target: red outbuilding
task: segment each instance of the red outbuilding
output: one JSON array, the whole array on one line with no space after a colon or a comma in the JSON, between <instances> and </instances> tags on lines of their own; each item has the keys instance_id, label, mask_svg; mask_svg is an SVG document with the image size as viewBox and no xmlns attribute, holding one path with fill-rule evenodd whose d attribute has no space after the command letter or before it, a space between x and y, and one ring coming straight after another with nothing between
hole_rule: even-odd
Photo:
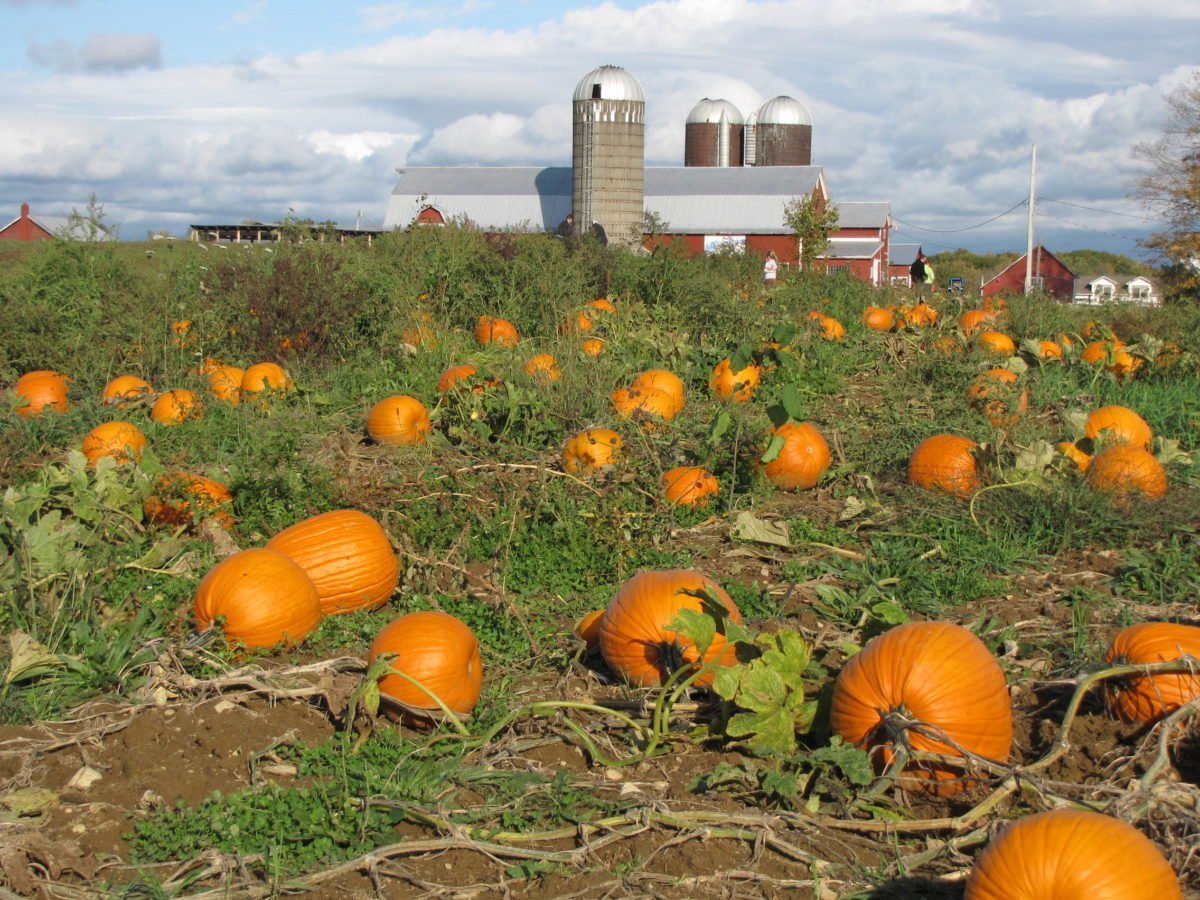
<instances>
[{"instance_id":1,"label":"red outbuilding","mask_svg":"<svg viewBox=\"0 0 1200 900\"><path fill-rule=\"evenodd\" d=\"M1031 289L1043 291L1061 302L1072 302L1075 284L1075 275L1069 268L1040 245L1034 249L1031 273ZM998 294L1025 294L1026 260L1028 254L1022 254L1016 260L984 284L981 290L982 297L989 297Z\"/></svg>"},{"instance_id":2,"label":"red outbuilding","mask_svg":"<svg viewBox=\"0 0 1200 900\"><path fill-rule=\"evenodd\" d=\"M46 222L33 218L30 214L30 208L28 203L22 203L20 209L20 216L12 221L7 225L0 229L0 240L26 241L54 239L55 235Z\"/></svg>"}]
</instances>

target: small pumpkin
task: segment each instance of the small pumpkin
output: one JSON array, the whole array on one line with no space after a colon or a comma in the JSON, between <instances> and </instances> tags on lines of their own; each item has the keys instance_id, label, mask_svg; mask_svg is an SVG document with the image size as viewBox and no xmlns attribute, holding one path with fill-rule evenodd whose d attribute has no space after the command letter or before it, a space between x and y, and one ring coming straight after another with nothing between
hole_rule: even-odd
<instances>
[{"instance_id":1,"label":"small pumpkin","mask_svg":"<svg viewBox=\"0 0 1200 900\"><path fill-rule=\"evenodd\" d=\"M575 627L575 634L585 642L589 650L598 646L599 642L600 627L605 609L591 611L578 621Z\"/></svg>"},{"instance_id":2,"label":"small pumpkin","mask_svg":"<svg viewBox=\"0 0 1200 900\"><path fill-rule=\"evenodd\" d=\"M184 348L191 345L193 341L191 334L192 324L192 320L179 320L171 323L172 341L173 346L180 348Z\"/></svg>"},{"instance_id":3,"label":"small pumpkin","mask_svg":"<svg viewBox=\"0 0 1200 900\"><path fill-rule=\"evenodd\" d=\"M1142 417L1129 408L1118 405L1110 405L1093 410L1088 416L1085 425L1085 435L1095 442L1103 439L1105 444L1122 443L1146 449L1150 446L1153 436L1152 430Z\"/></svg>"},{"instance_id":4,"label":"small pumpkin","mask_svg":"<svg viewBox=\"0 0 1200 900\"><path fill-rule=\"evenodd\" d=\"M519 337L516 327L508 320L482 314L477 321L475 332L476 341L481 346L493 344L504 347L516 347L519 342Z\"/></svg>"},{"instance_id":5,"label":"small pumpkin","mask_svg":"<svg viewBox=\"0 0 1200 900\"><path fill-rule=\"evenodd\" d=\"M764 465L764 473L775 486L783 490L806 490L815 486L830 464L831 458L828 443L814 426L806 422L797 423L789 421L775 429L772 442L779 438L782 442L775 457Z\"/></svg>"},{"instance_id":6,"label":"small pumpkin","mask_svg":"<svg viewBox=\"0 0 1200 900\"><path fill-rule=\"evenodd\" d=\"M978 489L979 481L975 459L972 452L977 445L972 439L950 434L937 434L926 438L914 450L908 463L908 475L910 483L927 490L943 492L965 497Z\"/></svg>"},{"instance_id":7,"label":"small pumpkin","mask_svg":"<svg viewBox=\"0 0 1200 900\"><path fill-rule=\"evenodd\" d=\"M667 501L675 505L686 506L701 506L707 504L719 494L719 483L714 475L702 467L696 466L680 466L667 471L661 478L661 489Z\"/></svg>"},{"instance_id":8,"label":"small pumpkin","mask_svg":"<svg viewBox=\"0 0 1200 900\"><path fill-rule=\"evenodd\" d=\"M442 372L436 387L438 394L445 394L460 383L472 377L479 372L476 366L468 364L461 364L448 367Z\"/></svg>"},{"instance_id":9,"label":"small pumpkin","mask_svg":"<svg viewBox=\"0 0 1200 900\"><path fill-rule=\"evenodd\" d=\"M1043 360L1059 360L1063 359L1063 348L1057 343L1050 340L1041 340L1038 342L1039 350L1039 357Z\"/></svg>"},{"instance_id":10,"label":"small pumpkin","mask_svg":"<svg viewBox=\"0 0 1200 900\"><path fill-rule=\"evenodd\" d=\"M113 421L96 426L83 438L81 450L91 466L95 466L102 457L111 457L119 464L134 462L140 460L147 443L146 437L138 427L130 423L121 421Z\"/></svg>"},{"instance_id":11,"label":"small pumpkin","mask_svg":"<svg viewBox=\"0 0 1200 900\"><path fill-rule=\"evenodd\" d=\"M1114 444L1103 449L1093 457L1088 467L1086 476L1088 484L1094 489L1111 495L1116 506L1123 506L1136 496L1152 503L1160 499L1167 493L1168 481L1165 469L1155 456L1145 449L1128 444Z\"/></svg>"},{"instance_id":12,"label":"small pumpkin","mask_svg":"<svg viewBox=\"0 0 1200 900\"><path fill-rule=\"evenodd\" d=\"M967 390L968 403L974 409L985 416L992 425L998 428L1010 427L1019 421L1028 408L1028 392L1022 387L1018 389L1018 374L1009 369L992 368L977 376Z\"/></svg>"},{"instance_id":13,"label":"small pumpkin","mask_svg":"<svg viewBox=\"0 0 1200 900\"><path fill-rule=\"evenodd\" d=\"M908 325L918 327L927 327L936 324L939 317L938 311L926 303L922 301L907 309L903 317Z\"/></svg>"},{"instance_id":14,"label":"small pumpkin","mask_svg":"<svg viewBox=\"0 0 1200 900\"><path fill-rule=\"evenodd\" d=\"M585 306L595 311L612 315L616 314L617 310L614 304L607 298L597 298L587 302Z\"/></svg>"},{"instance_id":15,"label":"small pumpkin","mask_svg":"<svg viewBox=\"0 0 1200 900\"><path fill-rule=\"evenodd\" d=\"M967 310L961 314L958 321L959 328L964 336L970 337L984 328L987 323L993 319L995 313L985 309Z\"/></svg>"},{"instance_id":16,"label":"small pumpkin","mask_svg":"<svg viewBox=\"0 0 1200 900\"><path fill-rule=\"evenodd\" d=\"M202 520L210 517L227 530L235 525L235 520L228 508L232 503L232 494L226 485L216 480L200 475L178 471L162 475L157 481L153 493L143 501L143 512L147 521L163 527L176 527L189 525L195 520Z\"/></svg>"},{"instance_id":17,"label":"small pumpkin","mask_svg":"<svg viewBox=\"0 0 1200 900\"><path fill-rule=\"evenodd\" d=\"M556 381L560 376L560 371L555 357L549 353L542 353L532 357L524 364L524 371L531 379L541 382Z\"/></svg>"},{"instance_id":18,"label":"small pumpkin","mask_svg":"<svg viewBox=\"0 0 1200 900\"><path fill-rule=\"evenodd\" d=\"M1149 725L1200 695L1200 670L1196 673L1133 675L1105 682L1105 698L1109 712L1126 722ZM1142 665L1180 660L1185 655L1200 661L1200 627L1163 622L1150 622L1129 626L1116 633L1109 645L1105 659L1109 665Z\"/></svg>"},{"instance_id":19,"label":"small pumpkin","mask_svg":"<svg viewBox=\"0 0 1200 900\"><path fill-rule=\"evenodd\" d=\"M25 402L15 410L23 418L39 417L45 409L63 413L70 409L68 398L68 376L53 370L35 370L18 377L13 389L18 398Z\"/></svg>"},{"instance_id":20,"label":"small pumpkin","mask_svg":"<svg viewBox=\"0 0 1200 900\"><path fill-rule=\"evenodd\" d=\"M391 667L419 683L425 690L398 674L388 674L379 681L381 698L400 706L407 720L426 723L443 715L438 703L428 694L433 694L457 715L469 715L478 703L482 690L483 669L479 642L469 627L458 618L442 611L429 610L408 613L393 620L378 633L370 645L368 656L369 664L384 654L395 654Z\"/></svg>"},{"instance_id":21,"label":"small pumpkin","mask_svg":"<svg viewBox=\"0 0 1200 900\"><path fill-rule=\"evenodd\" d=\"M652 369L640 373L634 378L630 385L632 389L640 391L659 390L667 394L674 408L672 415L683 410L685 406L685 389L683 381L674 373L664 369Z\"/></svg>"},{"instance_id":22,"label":"small pumpkin","mask_svg":"<svg viewBox=\"0 0 1200 900\"><path fill-rule=\"evenodd\" d=\"M160 425L175 426L179 425L189 420L202 418L203 408L193 392L185 389L179 389L162 392L156 399L151 408L151 419Z\"/></svg>"},{"instance_id":23,"label":"small pumpkin","mask_svg":"<svg viewBox=\"0 0 1200 900\"><path fill-rule=\"evenodd\" d=\"M428 412L420 400L407 395L394 395L376 403L368 413L366 426L369 437L377 443L404 446L424 443L432 425Z\"/></svg>"},{"instance_id":24,"label":"small pumpkin","mask_svg":"<svg viewBox=\"0 0 1200 900\"><path fill-rule=\"evenodd\" d=\"M1010 754L1013 734L1011 703L1003 672L985 644L969 630L950 622L915 622L897 626L876 637L848 660L835 681L830 710L830 729L849 743L871 752L880 771L892 762L898 748L962 758L955 746L997 762L1004 762ZM911 760L900 783L907 788L948 797L963 790L967 784L960 766L932 761Z\"/></svg>"},{"instance_id":25,"label":"small pumpkin","mask_svg":"<svg viewBox=\"0 0 1200 900\"><path fill-rule=\"evenodd\" d=\"M1164 900L1182 900L1183 896L1174 870L1153 842L1127 822L1101 813L1074 809L1057 809L1028 816L1008 825L978 857L965 883L964 900Z\"/></svg>"},{"instance_id":26,"label":"small pumpkin","mask_svg":"<svg viewBox=\"0 0 1200 900\"><path fill-rule=\"evenodd\" d=\"M1086 472L1090 464L1092 458L1090 454L1083 450L1077 443L1071 442L1060 442L1056 446L1060 453L1062 454L1074 464L1078 473L1082 474Z\"/></svg>"},{"instance_id":27,"label":"small pumpkin","mask_svg":"<svg viewBox=\"0 0 1200 900\"><path fill-rule=\"evenodd\" d=\"M868 306L862 312L862 323L869 329L884 332L892 330L895 324L894 315L890 310L875 306Z\"/></svg>"},{"instance_id":28,"label":"small pumpkin","mask_svg":"<svg viewBox=\"0 0 1200 900\"><path fill-rule=\"evenodd\" d=\"M752 362L735 373L732 369L730 359L726 358L720 361L712 371L709 382L710 389L715 397L723 401L742 402L750 400L760 384L762 375L762 367Z\"/></svg>"},{"instance_id":29,"label":"small pumpkin","mask_svg":"<svg viewBox=\"0 0 1200 900\"><path fill-rule=\"evenodd\" d=\"M102 403L106 405L115 405L119 408L127 408L130 402L146 398L153 394L153 388L148 382L138 376L124 375L111 379L102 391Z\"/></svg>"},{"instance_id":30,"label":"small pumpkin","mask_svg":"<svg viewBox=\"0 0 1200 900\"><path fill-rule=\"evenodd\" d=\"M723 606L729 619L741 625L743 619L734 602L718 584L696 570L641 571L622 586L606 608L599 625L599 642L604 661L619 677L632 684L644 687L660 686L680 667L693 672L701 664L716 660L719 665L736 664L734 649L721 634L717 634L702 660L693 642L667 627L682 610L704 611L703 596ZM695 681L698 686L711 686L713 676L711 671Z\"/></svg>"},{"instance_id":31,"label":"small pumpkin","mask_svg":"<svg viewBox=\"0 0 1200 900\"><path fill-rule=\"evenodd\" d=\"M252 396L258 397L261 406L266 406L268 396L284 393L293 389L294 383L283 367L274 362L264 362L252 365L245 369L240 386L240 393L243 399Z\"/></svg>"},{"instance_id":32,"label":"small pumpkin","mask_svg":"<svg viewBox=\"0 0 1200 900\"><path fill-rule=\"evenodd\" d=\"M194 611L198 629L207 630L219 616L223 619L222 629L227 643L253 648L272 647L278 644L293 644L302 641L318 626L322 617L317 590L300 566L284 554L265 548L253 548L238 552L215 565L200 582L194 600Z\"/></svg>"},{"instance_id":33,"label":"small pumpkin","mask_svg":"<svg viewBox=\"0 0 1200 900\"><path fill-rule=\"evenodd\" d=\"M592 357L597 357L603 354L606 348L606 344L603 339L594 337L583 340L580 345L580 350L584 355Z\"/></svg>"},{"instance_id":34,"label":"small pumpkin","mask_svg":"<svg viewBox=\"0 0 1200 900\"><path fill-rule=\"evenodd\" d=\"M612 393L611 400L616 414L624 419L636 419L640 421L659 419L665 422L674 418L678 408L676 402L666 391L651 387L643 388L627 387L618 389Z\"/></svg>"},{"instance_id":35,"label":"small pumpkin","mask_svg":"<svg viewBox=\"0 0 1200 900\"><path fill-rule=\"evenodd\" d=\"M609 471L620 462L623 443L620 434L608 428L593 427L582 431L567 440L563 448L564 469L571 474Z\"/></svg>"},{"instance_id":36,"label":"small pumpkin","mask_svg":"<svg viewBox=\"0 0 1200 900\"><path fill-rule=\"evenodd\" d=\"M331 511L311 517L282 530L268 541L265 546L289 556L302 568L316 587L323 614L333 615L380 607L391 597L399 581L399 561L386 532L374 518L358 510L343 509Z\"/></svg>"},{"instance_id":37,"label":"small pumpkin","mask_svg":"<svg viewBox=\"0 0 1200 900\"><path fill-rule=\"evenodd\" d=\"M824 340L839 342L843 340L846 334L845 326L838 320L832 316L826 315L822 315L817 321L821 330L821 336Z\"/></svg>"},{"instance_id":38,"label":"small pumpkin","mask_svg":"<svg viewBox=\"0 0 1200 900\"><path fill-rule=\"evenodd\" d=\"M236 406L240 403L241 387L244 376L244 369L231 365L218 365L207 373L210 393L217 399L232 406Z\"/></svg>"},{"instance_id":39,"label":"small pumpkin","mask_svg":"<svg viewBox=\"0 0 1200 900\"><path fill-rule=\"evenodd\" d=\"M981 349L992 355L1003 356L1010 356L1016 353L1016 345L1012 338L1003 332L992 330L985 330L978 333L976 339Z\"/></svg>"}]
</instances>

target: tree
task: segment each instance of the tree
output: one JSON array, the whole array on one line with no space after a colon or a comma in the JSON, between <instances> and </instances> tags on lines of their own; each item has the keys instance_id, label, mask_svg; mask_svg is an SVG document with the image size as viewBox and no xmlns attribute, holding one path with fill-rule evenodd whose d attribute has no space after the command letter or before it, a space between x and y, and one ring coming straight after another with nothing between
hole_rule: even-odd
<instances>
[{"instance_id":1,"label":"tree","mask_svg":"<svg viewBox=\"0 0 1200 900\"><path fill-rule=\"evenodd\" d=\"M1167 96L1169 115L1162 138L1140 143L1134 147L1134 156L1148 164L1149 172L1138 181L1135 193L1141 204L1164 222L1167 226L1143 241L1143 245L1154 252L1165 265L1168 293L1200 297L1200 69L1189 80Z\"/></svg>"},{"instance_id":2,"label":"tree","mask_svg":"<svg viewBox=\"0 0 1200 900\"><path fill-rule=\"evenodd\" d=\"M103 204L98 201L96 193L91 193L85 213L81 213L74 207L68 215L66 225L59 229L58 236L65 239L91 242L105 240L116 240L119 226L104 224L105 215Z\"/></svg>"},{"instance_id":3,"label":"tree","mask_svg":"<svg viewBox=\"0 0 1200 900\"><path fill-rule=\"evenodd\" d=\"M791 228L797 236L799 247L800 270L809 271L818 257L829 247L829 233L837 227L838 213L836 208L813 197L794 198L786 204L784 211L784 224Z\"/></svg>"}]
</instances>

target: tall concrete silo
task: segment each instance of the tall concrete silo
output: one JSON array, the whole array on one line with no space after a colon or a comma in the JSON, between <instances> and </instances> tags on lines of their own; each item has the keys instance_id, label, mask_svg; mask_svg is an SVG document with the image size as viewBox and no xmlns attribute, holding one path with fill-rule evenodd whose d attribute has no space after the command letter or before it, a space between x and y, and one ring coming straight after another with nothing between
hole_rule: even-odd
<instances>
[{"instance_id":1,"label":"tall concrete silo","mask_svg":"<svg viewBox=\"0 0 1200 900\"><path fill-rule=\"evenodd\" d=\"M595 222L602 224L611 243L629 245L640 243L644 216L644 95L640 82L621 67L605 65L591 71L581 79L575 90L573 101L572 195L576 227L582 234Z\"/></svg>"},{"instance_id":2,"label":"tall concrete silo","mask_svg":"<svg viewBox=\"0 0 1200 900\"><path fill-rule=\"evenodd\" d=\"M686 119L684 165L688 167L739 167L743 165L743 152L745 124L741 112L731 103L723 99L714 100L705 98L695 105Z\"/></svg>"},{"instance_id":3,"label":"tall concrete silo","mask_svg":"<svg viewBox=\"0 0 1200 900\"><path fill-rule=\"evenodd\" d=\"M811 166L812 152L812 120L808 110L799 101L787 96L778 96L764 103L756 112L752 131L753 153L753 166Z\"/></svg>"}]
</instances>

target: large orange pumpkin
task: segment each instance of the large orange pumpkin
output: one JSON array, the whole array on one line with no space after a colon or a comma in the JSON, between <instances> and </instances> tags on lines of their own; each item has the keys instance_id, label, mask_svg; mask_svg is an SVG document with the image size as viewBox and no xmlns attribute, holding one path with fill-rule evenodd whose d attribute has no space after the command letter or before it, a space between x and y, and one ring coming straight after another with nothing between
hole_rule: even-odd
<instances>
[{"instance_id":1,"label":"large orange pumpkin","mask_svg":"<svg viewBox=\"0 0 1200 900\"><path fill-rule=\"evenodd\" d=\"M478 373L478 369L472 364L458 364L447 368L441 374L435 390L440 394L444 394L462 382Z\"/></svg>"},{"instance_id":2,"label":"large orange pumpkin","mask_svg":"<svg viewBox=\"0 0 1200 900\"><path fill-rule=\"evenodd\" d=\"M702 467L696 466L679 466L668 471L662 476L661 487L665 498L672 504L684 506L699 506L708 504L719 492L719 484L715 476Z\"/></svg>"},{"instance_id":3,"label":"large orange pumpkin","mask_svg":"<svg viewBox=\"0 0 1200 900\"><path fill-rule=\"evenodd\" d=\"M985 324L994 318L994 313L988 310L980 309L964 311L959 318L958 325L964 336L970 337L983 328Z\"/></svg>"},{"instance_id":4,"label":"large orange pumpkin","mask_svg":"<svg viewBox=\"0 0 1200 900\"><path fill-rule=\"evenodd\" d=\"M1180 900L1183 896L1174 870L1153 842L1130 824L1102 813L1072 809L1058 809L1029 816L1007 826L978 857L965 885L964 900Z\"/></svg>"},{"instance_id":5,"label":"large orange pumpkin","mask_svg":"<svg viewBox=\"0 0 1200 900\"><path fill-rule=\"evenodd\" d=\"M908 463L908 476L911 483L927 490L940 491L961 496L969 495L978 488L979 482L975 460L972 451L977 445L972 439L949 434L937 434L924 439L914 450Z\"/></svg>"},{"instance_id":6,"label":"large orange pumpkin","mask_svg":"<svg viewBox=\"0 0 1200 900\"><path fill-rule=\"evenodd\" d=\"M130 423L118 421L101 424L92 429L83 439L81 449L88 462L94 467L101 457L112 457L118 464L133 462L140 460L147 441L142 431L136 426Z\"/></svg>"},{"instance_id":7,"label":"large orange pumpkin","mask_svg":"<svg viewBox=\"0 0 1200 900\"><path fill-rule=\"evenodd\" d=\"M775 435L783 438L783 445L775 458L764 465L764 473L775 486L783 490L806 490L814 487L831 462L830 450L825 439L814 426L806 422L799 423L790 421L775 429Z\"/></svg>"},{"instance_id":8,"label":"large orange pumpkin","mask_svg":"<svg viewBox=\"0 0 1200 900\"><path fill-rule=\"evenodd\" d=\"M160 526L175 527L191 524L194 519L214 518L222 527L231 528L235 523L234 516L227 510L233 499L229 488L223 483L207 477L179 471L162 475L156 483L154 493L148 496L143 503L143 511L147 521Z\"/></svg>"},{"instance_id":9,"label":"large orange pumpkin","mask_svg":"<svg viewBox=\"0 0 1200 900\"><path fill-rule=\"evenodd\" d=\"M53 370L36 370L23 374L14 385L14 392L24 403L17 410L18 415L25 418L38 417L45 409L64 413L71 407L68 400L68 376Z\"/></svg>"},{"instance_id":10,"label":"large orange pumpkin","mask_svg":"<svg viewBox=\"0 0 1200 900\"><path fill-rule=\"evenodd\" d=\"M551 353L542 353L532 357L524 364L524 371L533 380L543 383L557 380L560 376L556 358Z\"/></svg>"},{"instance_id":11,"label":"large orange pumpkin","mask_svg":"<svg viewBox=\"0 0 1200 900\"><path fill-rule=\"evenodd\" d=\"M1126 444L1115 444L1107 447L1093 457L1088 467L1086 475L1087 481L1092 488L1112 495L1115 504L1119 506L1128 503L1135 495L1152 502L1160 499L1167 493L1168 481L1165 469L1153 454L1141 448Z\"/></svg>"},{"instance_id":12,"label":"large orange pumpkin","mask_svg":"<svg viewBox=\"0 0 1200 900\"><path fill-rule=\"evenodd\" d=\"M640 391L659 390L667 394L675 408L673 414L682 411L685 405L685 389L683 381L676 375L668 370L660 369L652 369L640 373L634 378L630 385L632 389Z\"/></svg>"},{"instance_id":13,"label":"large orange pumpkin","mask_svg":"<svg viewBox=\"0 0 1200 900\"><path fill-rule=\"evenodd\" d=\"M895 321L893 313L887 309L875 306L868 306L862 312L862 323L869 329L879 331L889 331L894 327Z\"/></svg>"},{"instance_id":14,"label":"large orange pumpkin","mask_svg":"<svg viewBox=\"0 0 1200 900\"><path fill-rule=\"evenodd\" d=\"M267 408L269 396L284 393L291 390L294 386L293 381L282 366L272 362L265 362L252 365L244 370L240 388L241 398L258 397L260 407Z\"/></svg>"},{"instance_id":15,"label":"large orange pumpkin","mask_svg":"<svg viewBox=\"0 0 1200 900\"><path fill-rule=\"evenodd\" d=\"M367 413L367 430L371 439L379 443L398 445L412 445L424 443L432 425L426 407L416 398L406 395L396 395L380 401Z\"/></svg>"},{"instance_id":16,"label":"large orange pumpkin","mask_svg":"<svg viewBox=\"0 0 1200 900\"><path fill-rule=\"evenodd\" d=\"M830 709L830 729L849 743L871 751L880 769L890 763L899 747L951 757L962 757L944 737L970 752L1000 763L1010 754L1013 731L1010 699L1002 669L979 638L962 626L945 622L915 622L897 626L873 639L847 662L836 679ZM962 790L967 785L958 766L913 760L906 766L902 786L949 796ZM902 729L904 723L923 723Z\"/></svg>"},{"instance_id":17,"label":"large orange pumpkin","mask_svg":"<svg viewBox=\"0 0 1200 900\"><path fill-rule=\"evenodd\" d=\"M316 587L324 616L380 607L392 596L399 579L399 562L390 540L380 524L372 517L358 510L335 510L311 517L286 528L267 541L265 546L289 556L302 568Z\"/></svg>"},{"instance_id":18,"label":"large orange pumpkin","mask_svg":"<svg viewBox=\"0 0 1200 900\"><path fill-rule=\"evenodd\" d=\"M111 379L102 391L102 402L106 405L115 405L119 408L126 408L129 402L147 397L153 393L153 388L148 382L138 376L128 375L122 375Z\"/></svg>"},{"instance_id":19,"label":"large orange pumpkin","mask_svg":"<svg viewBox=\"0 0 1200 900\"><path fill-rule=\"evenodd\" d=\"M666 391L652 387L627 387L618 389L610 395L614 409L618 416L626 419L635 418L640 420L659 419L666 421L673 419L678 409L676 402Z\"/></svg>"},{"instance_id":20,"label":"large orange pumpkin","mask_svg":"<svg viewBox=\"0 0 1200 900\"><path fill-rule=\"evenodd\" d=\"M619 433L607 428L593 427L580 432L567 440L563 450L564 467L568 473L575 474L599 471L608 471L620 461L623 441Z\"/></svg>"},{"instance_id":21,"label":"large orange pumpkin","mask_svg":"<svg viewBox=\"0 0 1200 900\"><path fill-rule=\"evenodd\" d=\"M1010 427L1018 422L1028 407L1028 392L1023 388L1017 388L1019 379L1016 373L1008 369L992 368L977 376L967 390L967 397L970 406L985 416L991 424L997 427Z\"/></svg>"},{"instance_id":22,"label":"large orange pumpkin","mask_svg":"<svg viewBox=\"0 0 1200 900\"><path fill-rule=\"evenodd\" d=\"M368 662L372 663L382 654L396 654L390 666L418 682L435 695L455 714L466 715L472 712L481 694L483 673L479 642L469 627L456 617L442 611L419 611L406 614L394 620L381 630L370 645ZM380 680L379 687L382 697L401 706L407 715L421 719L436 719L442 714L439 706L425 691L398 675L390 674Z\"/></svg>"},{"instance_id":23,"label":"large orange pumpkin","mask_svg":"<svg viewBox=\"0 0 1200 900\"><path fill-rule=\"evenodd\" d=\"M1149 674L1112 680L1105 682L1106 703L1110 712L1127 722L1148 724L1172 712L1200 695L1200 672L1193 674ZM1105 660L1110 664L1127 664L1140 665L1177 660L1186 655L1200 661L1200 627L1162 622L1151 622L1129 626L1117 633L1109 644Z\"/></svg>"},{"instance_id":24,"label":"large orange pumpkin","mask_svg":"<svg viewBox=\"0 0 1200 900\"><path fill-rule=\"evenodd\" d=\"M1095 441L1103 437L1106 443L1122 443L1146 449L1151 443L1153 436L1151 428L1136 412L1123 406L1109 405L1095 410L1089 414L1085 426L1085 435Z\"/></svg>"},{"instance_id":25,"label":"large orange pumpkin","mask_svg":"<svg viewBox=\"0 0 1200 900\"><path fill-rule=\"evenodd\" d=\"M171 426L179 425L191 419L199 419L203 413L203 408L193 392L185 389L178 389L161 393L156 399L151 409L151 419L159 424Z\"/></svg>"},{"instance_id":26,"label":"large orange pumpkin","mask_svg":"<svg viewBox=\"0 0 1200 900\"><path fill-rule=\"evenodd\" d=\"M476 342L483 347L492 343L505 347L516 347L519 342L519 337L516 327L509 320L483 315L478 319L475 331Z\"/></svg>"},{"instance_id":27,"label":"large orange pumpkin","mask_svg":"<svg viewBox=\"0 0 1200 900\"><path fill-rule=\"evenodd\" d=\"M241 385L245 374L242 368L231 365L218 365L207 372L210 392L219 400L233 406L238 405L240 401Z\"/></svg>"},{"instance_id":28,"label":"large orange pumpkin","mask_svg":"<svg viewBox=\"0 0 1200 900\"><path fill-rule=\"evenodd\" d=\"M742 402L750 400L761 381L762 367L752 362L737 372L732 371L730 359L726 358L720 361L713 369L709 383L710 389L717 398L725 401Z\"/></svg>"},{"instance_id":29,"label":"large orange pumpkin","mask_svg":"<svg viewBox=\"0 0 1200 900\"><path fill-rule=\"evenodd\" d=\"M1012 338L1002 332L993 330L980 331L976 338L980 348L993 355L1006 356L1013 355L1016 351L1016 345Z\"/></svg>"},{"instance_id":30,"label":"large orange pumpkin","mask_svg":"<svg viewBox=\"0 0 1200 900\"><path fill-rule=\"evenodd\" d=\"M265 548L254 548L241 551L216 564L201 580L194 599L194 610L199 631L209 628L217 617L223 617L222 629L228 643L252 648L299 643L316 628L322 617L317 590L300 566L284 554Z\"/></svg>"},{"instance_id":31,"label":"large orange pumpkin","mask_svg":"<svg viewBox=\"0 0 1200 900\"><path fill-rule=\"evenodd\" d=\"M668 627L682 609L703 612L704 604L699 594L711 596L723 606L729 619L741 625L742 618L734 602L719 585L699 572L690 570L641 571L624 584L610 602L600 622L599 642L602 654L609 667L623 679L637 686L649 687L662 685L678 667L693 671L701 664L715 660L721 665L736 664L734 648L718 633L702 660L693 643ZM713 676L710 671L695 682L699 686L711 686Z\"/></svg>"}]
</instances>

